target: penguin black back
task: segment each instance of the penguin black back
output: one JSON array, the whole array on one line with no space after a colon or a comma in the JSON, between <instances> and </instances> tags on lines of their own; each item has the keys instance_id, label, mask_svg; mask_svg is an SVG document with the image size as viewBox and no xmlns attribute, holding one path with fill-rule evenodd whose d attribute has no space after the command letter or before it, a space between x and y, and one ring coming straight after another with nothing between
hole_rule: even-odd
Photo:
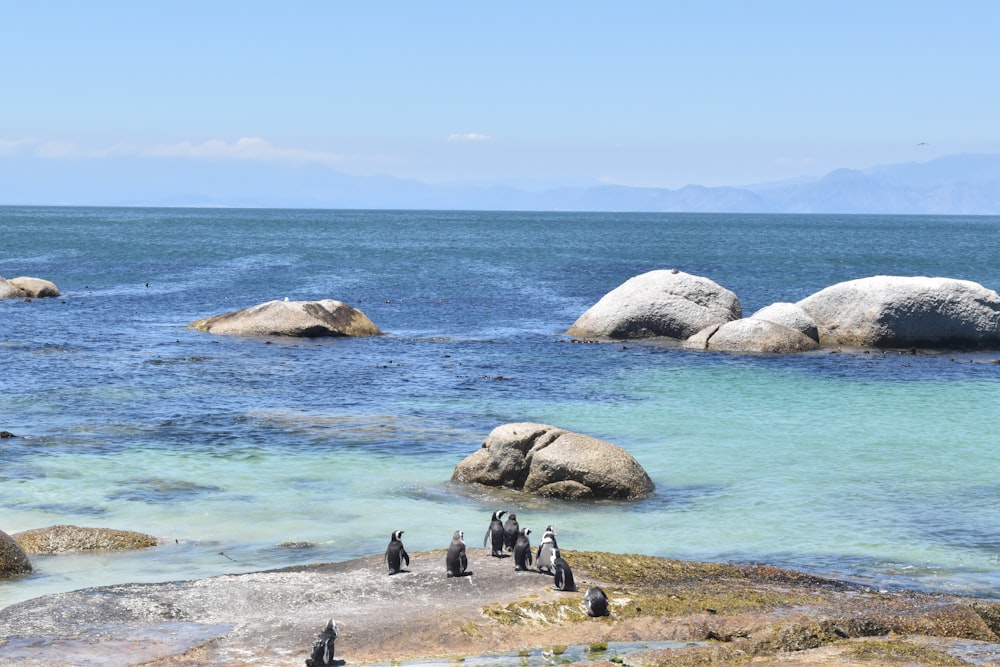
<instances>
[{"instance_id":1,"label":"penguin black back","mask_svg":"<svg viewBox=\"0 0 1000 667\"><path fill-rule=\"evenodd\" d=\"M446 555L446 561L447 577L459 577L465 574L467 566L467 561L466 546L464 540L464 533L459 530L454 533Z\"/></svg>"},{"instance_id":2,"label":"penguin black back","mask_svg":"<svg viewBox=\"0 0 1000 667\"><path fill-rule=\"evenodd\" d=\"M599 587L590 587L586 592L584 598L584 604L587 614L592 617L597 617L604 616L609 614L609 603L606 593Z\"/></svg>"},{"instance_id":3,"label":"penguin black back","mask_svg":"<svg viewBox=\"0 0 1000 667\"><path fill-rule=\"evenodd\" d=\"M528 537L531 533L530 529L525 528L520 530L514 546L514 570L521 571L527 570L532 563L531 545Z\"/></svg>"},{"instance_id":4,"label":"penguin black back","mask_svg":"<svg viewBox=\"0 0 1000 667\"><path fill-rule=\"evenodd\" d=\"M318 635L309 658L304 662L309 667L326 667L334 664L334 646L336 638L339 636L339 630L335 620L331 618L328 622L323 631Z\"/></svg>"},{"instance_id":5,"label":"penguin black back","mask_svg":"<svg viewBox=\"0 0 1000 667\"><path fill-rule=\"evenodd\" d=\"M554 578L553 588L562 591L575 591L576 587L571 569L568 563L562 557L558 549L554 549L553 564L552 562Z\"/></svg>"},{"instance_id":6,"label":"penguin black back","mask_svg":"<svg viewBox=\"0 0 1000 667\"><path fill-rule=\"evenodd\" d=\"M491 556L502 556L505 539L504 525L502 522L502 518L506 511L502 510L498 510L493 513L489 527L484 538L484 547L491 546L492 551Z\"/></svg>"},{"instance_id":7,"label":"penguin black back","mask_svg":"<svg viewBox=\"0 0 1000 667\"><path fill-rule=\"evenodd\" d=\"M511 512L503 526L504 537L503 538L503 545L508 550L513 551L520 533L520 527L515 513Z\"/></svg>"},{"instance_id":8,"label":"penguin black back","mask_svg":"<svg viewBox=\"0 0 1000 667\"><path fill-rule=\"evenodd\" d=\"M390 575L395 574L401 571L404 562L407 567L410 563L410 559L401 541L402 530L397 530L392 533L385 555L385 561Z\"/></svg>"}]
</instances>

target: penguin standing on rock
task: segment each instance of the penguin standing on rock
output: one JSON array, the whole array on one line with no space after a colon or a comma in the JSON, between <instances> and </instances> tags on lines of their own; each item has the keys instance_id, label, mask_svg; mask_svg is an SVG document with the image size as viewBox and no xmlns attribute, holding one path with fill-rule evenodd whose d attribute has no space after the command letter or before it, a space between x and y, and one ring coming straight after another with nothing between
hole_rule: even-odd
<instances>
[{"instance_id":1,"label":"penguin standing on rock","mask_svg":"<svg viewBox=\"0 0 1000 667\"><path fill-rule=\"evenodd\" d=\"M528 570L532 562L531 546L529 541L530 529L525 528L520 530L514 546L514 567L515 571L523 571Z\"/></svg>"},{"instance_id":2,"label":"penguin standing on rock","mask_svg":"<svg viewBox=\"0 0 1000 667\"><path fill-rule=\"evenodd\" d=\"M515 513L511 512L503 526L504 536L503 545L509 551L513 551L519 537L520 529Z\"/></svg>"},{"instance_id":3,"label":"penguin standing on rock","mask_svg":"<svg viewBox=\"0 0 1000 667\"><path fill-rule=\"evenodd\" d=\"M322 632L318 635L309 658L306 659L305 663L307 667L325 667L336 664L334 661L334 647L335 641L339 635L339 630L335 620L331 618Z\"/></svg>"},{"instance_id":4,"label":"penguin standing on rock","mask_svg":"<svg viewBox=\"0 0 1000 667\"><path fill-rule=\"evenodd\" d=\"M554 550L558 548L555 538L556 534L552 526L550 525L546 527L537 551L535 567L540 571L544 568L550 573L552 572L552 562Z\"/></svg>"},{"instance_id":5,"label":"penguin standing on rock","mask_svg":"<svg viewBox=\"0 0 1000 667\"><path fill-rule=\"evenodd\" d=\"M576 588L571 569L566 561L561 556L559 549L557 548L553 550L553 572L554 576L553 589L561 591L575 591Z\"/></svg>"},{"instance_id":6,"label":"penguin standing on rock","mask_svg":"<svg viewBox=\"0 0 1000 667\"><path fill-rule=\"evenodd\" d=\"M494 512L488 529L484 538L484 547L490 545L492 549L491 555L495 557L502 557L505 540L504 525L502 522L502 516L507 512L503 510L499 510Z\"/></svg>"},{"instance_id":7,"label":"penguin standing on rock","mask_svg":"<svg viewBox=\"0 0 1000 667\"><path fill-rule=\"evenodd\" d=\"M584 604L586 612L589 616L594 617L605 616L609 614L609 601L604 591L599 587L590 587L586 592L584 598Z\"/></svg>"},{"instance_id":8,"label":"penguin standing on rock","mask_svg":"<svg viewBox=\"0 0 1000 667\"><path fill-rule=\"evenodd\" d=\"M385 554L385 562L388 568L388 574L392 575L402 571L402 566L404 562L407 567L410 563L410 559L401 541L402 530L398 530L393 532Z\"/></svg>"},{"instance_id":9,"label":"penguin standing on rock","mask_svg":"<svg viewBox=\"0 0 1000 667\"><path fill-rule=\"evenodd\" d=\"M467 566L466 546L464 540L464 532L459 530L454 533L446 555L446 559L447 577L460 577L465 575Z\"/></svg>"}]
</instances>

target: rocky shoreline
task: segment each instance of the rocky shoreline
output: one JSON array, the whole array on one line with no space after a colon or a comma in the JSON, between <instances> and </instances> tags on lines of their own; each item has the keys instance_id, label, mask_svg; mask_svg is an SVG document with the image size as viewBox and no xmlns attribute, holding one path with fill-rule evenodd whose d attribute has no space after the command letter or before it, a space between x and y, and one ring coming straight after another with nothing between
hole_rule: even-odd
<instances>
[{"instance_id":1,"label":"rocky shoreline","mask_svg":"<svg viewBox=\"0 0 1000 667\"><path fill-rule=\"evenodd\" d=\"M947 665L1000 663L1000 601L909 591L887 591L763 565L697 563L634 555L565 551L577 577L577 592L552 591L552 577L538 571L514 572L512 558L493 558L487 548L469 550L469 577L445 578L443 551L411 554L411 565L398 575L388 576L381 554L344 562L185 581L100 587L41 597L0 609L0 665L304 665L316 636L332 616L340 627L335 658L348 664L397 664L415 661L476 663L475 657L506 652L509 664L528 664L528 655L546 655L544 661L658 665L763 664L802 665ZM583 613L583 592L592 584L605 588L611 600L611 615L594 619ZM624 657L604 647L630 641L630 653ZM583 657L565 649L573 644L591 648ZM680 642L666 649L653 642Z\"/></svg>"}]
</instances>

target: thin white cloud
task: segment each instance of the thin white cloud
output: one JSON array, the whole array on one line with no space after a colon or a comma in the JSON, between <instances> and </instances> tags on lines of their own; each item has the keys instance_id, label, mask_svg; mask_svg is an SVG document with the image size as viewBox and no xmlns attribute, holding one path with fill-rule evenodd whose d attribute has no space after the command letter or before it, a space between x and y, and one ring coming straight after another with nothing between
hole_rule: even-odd
<instances>
[{"instance_id":1,"label":"thin white cloud","mask_svg":"<svg viewBox=\"0 0 1000 667\"><path fill-rule=\"evenodd\" d=\"M6 139L0 139L0 156L12 156L27 151L32 147L38 144L38 140L29 138L10 140Z\"/></svg>"},{"instance_id":2,"label":"thin white cloud","mask_svg":"<svg viewBox=\"0 0 1000 667\"><path fill-rule=\"evenodd\" d=\"M215 159L294 162L327 163L339 162L343 159L340 155L324 151L315 151L277 146L261 138L253 137L245 137L232 142L214 139L197 144L185 141L173 144L161 144L143 150L141 154L156 157L178 157L196 159Z\"/></svg>"},{"instance_id":3,"label":"thin white cloud","mask_svg":"<svg viewBox=\"0 0 1000 667\"><path fill-rule=\"evenodd\" d=\"M459 134L451 134L448 138L449 141L468 142L488 141L492 138L488 135L477 133L469 133Z\"/></svg>"},{"instance_id":4,"label":"thin white cloud","mask_svg":"<svg viewBox=\"0 0 1000 667\"><path fill-rule=\"evenodd\" d=\"M139 144L119 143L104 148L87 148L76 143L65 141L43 141L35 139L0 140L0 156L10 156L29 153L36 157L48 159L130 157L204 159L329 164L342 161L344 156L325 151L317 151L277 146L261 138L247 137L230 142L214 139L198 143L187 141L170 144L143 145Z\"/></svg>"}]
</instances>

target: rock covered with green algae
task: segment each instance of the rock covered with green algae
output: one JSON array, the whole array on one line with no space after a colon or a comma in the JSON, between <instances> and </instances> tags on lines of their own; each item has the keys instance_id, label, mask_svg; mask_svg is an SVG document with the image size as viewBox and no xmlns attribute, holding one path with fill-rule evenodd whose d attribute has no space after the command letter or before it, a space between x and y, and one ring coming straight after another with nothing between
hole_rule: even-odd
<instances>
[{"instance_id":1,"label":"rock covered with green algae","mask_svg":"<svg viewBox=\"0 0 1000 667\"><path fill-rule=\"evenodd\" d=\"M92 651L115 644L143 647L143 660L176 667L210 664L301 666L318 629L333 615L341 629L337 656L352 664L430 659L456 661L481 655L542 649L553 655L563 646L609 646L623 642L681 642L680 647L662 650L653 645L625 658L628 664L661 665L765 664L772 665L948 665L959 651L1000 651L998 602L908 591L887 592L765 565L687 562L639 555L565 551L582 590L570 593L551 590L552 577L535 571L514 572L507 561L491 557L489 549L470 548L470 577L445 578L442 551L411 554L410 572L387 577L381 554L345 562L158 584L119 585L48 596L0 609L0 622L11 645L0 644L0 665L18 645L38 641L35 657L64 656L66 642L72 641L82 660ZM582 608L583 588L600 584L612 599L610 616L589 618Z\"/></svg>"},{"instance_id":2,"label":"rock covered with green algae","mask_svg":"<svg viewBox=\"0 0 1000 667\"><path fill-rule=\"evenodd\" d=\"M156 537L133 531L105 528L83 527L71 525L57 525L24 531L12 535L13 539L29 554L50 554L75 551L96 550L127 550L148 548L159 544Z\"/></svg>"}]
</instances>

